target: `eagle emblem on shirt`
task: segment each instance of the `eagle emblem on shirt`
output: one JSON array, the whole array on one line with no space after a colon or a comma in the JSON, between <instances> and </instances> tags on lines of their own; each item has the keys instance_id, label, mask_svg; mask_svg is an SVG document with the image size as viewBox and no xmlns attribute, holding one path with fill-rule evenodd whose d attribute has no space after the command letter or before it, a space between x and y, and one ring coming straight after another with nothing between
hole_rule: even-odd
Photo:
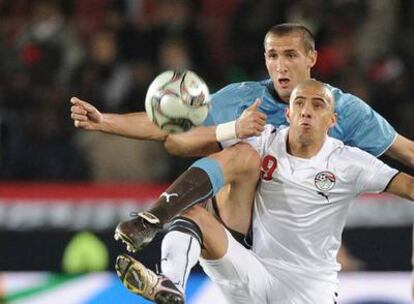
<instances>
[{"instance_id":1,"label":"eagle emblem on shirt","mask_svg":"<svg viewBox=\"0 0 414 304\"><path fill-rule=\"evenodd\" d=\"M314 180L314 183L317 189L321 191L328 191L332 189L335 185L336 181L336 177L335 176L332 172L328 171L322 171L318 173L317 173Z\"/></svg>"}]
</instances>

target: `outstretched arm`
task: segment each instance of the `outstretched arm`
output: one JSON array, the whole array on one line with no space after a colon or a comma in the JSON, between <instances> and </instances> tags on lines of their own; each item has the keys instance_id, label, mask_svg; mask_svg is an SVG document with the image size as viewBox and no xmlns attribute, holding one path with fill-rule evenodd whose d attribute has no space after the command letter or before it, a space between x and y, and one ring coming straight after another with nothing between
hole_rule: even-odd
<instances>
[{"instance_id":1,"label":"outstretched arm","mask_svg":"<svg viewBox=\"0 0 414 304\"><path fill-rule=\"evenodd\" d=\"M124 114L120 114L102 113L91 104L76 97L72 97L71 100L72 105L71 110L71 117L74 122L75 127L86 130L93 131L98 131L127 137L136 139L164 141L168 133L164 132L149 120L145 112L139 112Z\"/></svg>"},{"instance_id":2,"label":"outstretched arm","mask_svg":"<svg viewBox=\"0 0 414 304\"><path fill-rule=\"evenodd\" d=\"M407 199L414 201L414 177L404 173L398 173L393 179L388 186L386 190L386 192L388 192Z\"/></svg>"},{"instance_id":3,"label":"outstretched arm","mask_svg":"<svg viewBox=\"0 0 414 304\"><path fill-rule=\"evenodd\" d=\"M414 142L398 134L394 142L390 147L385 153L388 156L412 168L414 168Z\"/></svg>"},{"instance_id":4,"label":"outstretched arm","mask_svg":"<svg viewBox=\"0 0 414 304\"><path fill-rule=\"evenodd\" d=\"M216 152L220 151L220 147L217 141L216 136L216 126L207 127L203 126L199 126L188 131L187 132L171 134L168 135L164 144L165 148L170 154L180 156L202 156L209 155Z\"/></svg>"},{"instance_id":5,"label":"outstretched arm","mask_svg":"<svg viewBox=\"0 0 414 304\"><path fill-rule=\"evenodd\" d=\"M124 114L101 113L98 109L91 104L76 97L71 97L71 117L76 127L84 130L97 131L138 139L148 140L165 141L165 146L168 152L174 155L183 156L204 156L219 151L220 147L217 142L221 138L217 138L218 133L216 126L207 127L201 126L195 128L189 131L181 133L171 134L164 132L149 120L145 112L139 112ZM234 139L251 137L261 133L266 122L266 115L258 111L260 104L260 100L256 100L254 104L245 110L240 118L234 122Z\"/></svg>"}]
</instances>

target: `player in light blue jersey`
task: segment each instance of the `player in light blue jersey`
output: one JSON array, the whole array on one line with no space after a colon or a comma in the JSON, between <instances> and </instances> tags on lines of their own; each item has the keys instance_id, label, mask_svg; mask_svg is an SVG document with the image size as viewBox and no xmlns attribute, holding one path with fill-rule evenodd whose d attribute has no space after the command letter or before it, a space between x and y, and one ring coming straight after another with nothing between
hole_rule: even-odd
<instances>
[{"instance_id":1,"label":"player in light blue jersey","mask_svg":"<svg viewBox=\"0 0 414 304\"><path fill-rule=\"evenodd\" d=\"M244 110L253 104L257 98L261 99L260 111L267 115L268 122L276 126L287 124L284 114L290 93L295 85L301 81L311 77L311 69L317 61L314 39L310 31L305 26L294 24L282 24L272 27L266 35L264 43L266 67L271 78L263 81L253 81L230 84L212 95L212 107L204 124L210 128L199 127L182 134L169 136L150 122L144 112L140 112L125 114L102 113L89 103L74 97L72 99L71 117L76 127L87 130L92 130L134 138L165 141L168 137L166 144L167 149L174 154L187 156L203 156L211 153L212 145L216 144L216 126L225 123L236 120ZM331 131L330 135L343 141L346 145L356 146L376 156L384 153L410 167L414 167L414 143L396 132L386 120L361 99L351 94L342 92L339 88L330 87L337 101L336 111L339 117L337 126ZM254 133L257 125L248 127L241 125L237 131L245 138L248 133ZM284 46L280 45L281 42L289 44Z\"/></svg>"},{"instance_id":2,"label":"player in light blue jersey","mask_svg":"<svg viewBox=\"0 0 414 304\"><path fill-rule=\"evenodd\" d=\"M87 130L91 130L120 135L132 138L166 141L166 148L174 154L187 156L203 156L211 153L212 145L216 144L216 126L222 124L237 120L243 111L254 103L257 98L261 99L260 111L267 115L268 122L276 126L287 124L284 114L290 93L295 85L301 81L311 77L311 68L316 64L317 56L313 35L305 26L294 24L281 24L271 28L265 36L265 60L270 79L262 81L254 81L230 84L212 95L212 107L204 125L209 128L199 127L185 133L169 135L163 132L148 120L146 113L140 112L125 114L102 113L89 103L74 97L72 99L71 116L76 127ZM376 156L384 153L410 167L414 167L414 143L398 134L386 120L361 99L351 94L342 92L339 88L330 87L337 101L336 111L339 117L337 126L331 131L330 135L343 141L346 145L356 146ZM236 132L246 137L248 133L257 133L257 125L248 127L241 125Z\"/></svg>"},{"instance_id":3,"label":"player in light blue jersey","mask_svg":"<svg viewBox=\"0 0 414 304\"><path fill-rule=\"evenodd\" d=\"M266 114L268 121L276 126L286 123L284 113L292 90L300 82L311 77L311 70L317 59L313 36L303 25L283 24L271 28L265 36L264 45L265 60L270 79L262 82L248 82L229 85L212 96L212 110L206 121L206 126L196 128L184 133L167 135L150 122L145 113L134 113L122 115L101 113L90 104L72 97L71 116L76 126L83 129L100 131L140 139L162 140L170 153L186 156L208 155L220 149L217 141L233 138L242 138L259 134L263 129L262 116L257 114L256 107ZM343 93L335 88L331 88L338 102L335 110L338 114L337 125L331 135L352 146L356 146L376 156L383 153L409 166L414 168L414 143L396 132L384 118L355 96ZM254 181L258 179L258 168L251 168L244 176L245 180L224 189L217 195L217 210L226 225L241 233L246 233L250 223L251 206L255 185ZM245 114L242 118L238 117L246 108ZM178 248L178 242L174 240L174 245ZM184 249L189 247L186 241ZM247 163L247 167L252 165Z\"/></svg>"}]
</instances>

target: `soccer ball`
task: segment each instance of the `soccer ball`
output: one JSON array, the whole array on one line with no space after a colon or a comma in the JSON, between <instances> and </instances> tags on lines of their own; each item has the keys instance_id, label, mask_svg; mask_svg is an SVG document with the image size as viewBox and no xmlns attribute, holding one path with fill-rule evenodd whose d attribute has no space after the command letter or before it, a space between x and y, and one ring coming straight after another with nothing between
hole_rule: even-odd
<instances>
[{"instance_id":1,"label":"soccer ball","mask_svg":"<svg viewBox=\"0 0 414 304\"><path fill-rule=\"evenodd\" d=\"M150 120L163 130L169 133L180 132L186 131L193 127L201 124L207 116L209 110L210 96L208 88L204 81L198 75L193 72L188 70L182 71L175 71L169 70L158 75L149 86L146 96L145 103L146 112Z\"/></svg>"}]
</instances>

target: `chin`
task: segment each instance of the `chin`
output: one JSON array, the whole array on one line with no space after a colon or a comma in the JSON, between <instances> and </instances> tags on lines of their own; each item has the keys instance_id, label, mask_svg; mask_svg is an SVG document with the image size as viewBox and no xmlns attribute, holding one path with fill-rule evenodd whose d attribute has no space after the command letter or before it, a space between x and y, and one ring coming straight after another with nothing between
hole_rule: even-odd
<instances>
[{"instance_id":1,"label":"chin","mask_svg":"<svg viewBox=\"0 0 414 304\"><path fill-rule=\"evenodd\" d=\"M313 144L314 140L313 141L313 136L310 134L300 134L298 138L301 145L302 144L304 146L308 146Z\"/></svg>"},{"instance_id":2,"label":"chin","mask_svg":"<svg viewBox=\"0 0 414 304\"><path fill-rule=\"evenodd\" d=\"M292 90L283 88L277 88L277 92L280 98L289 100L291 93Z\"/></svg>"}]
</instances>

